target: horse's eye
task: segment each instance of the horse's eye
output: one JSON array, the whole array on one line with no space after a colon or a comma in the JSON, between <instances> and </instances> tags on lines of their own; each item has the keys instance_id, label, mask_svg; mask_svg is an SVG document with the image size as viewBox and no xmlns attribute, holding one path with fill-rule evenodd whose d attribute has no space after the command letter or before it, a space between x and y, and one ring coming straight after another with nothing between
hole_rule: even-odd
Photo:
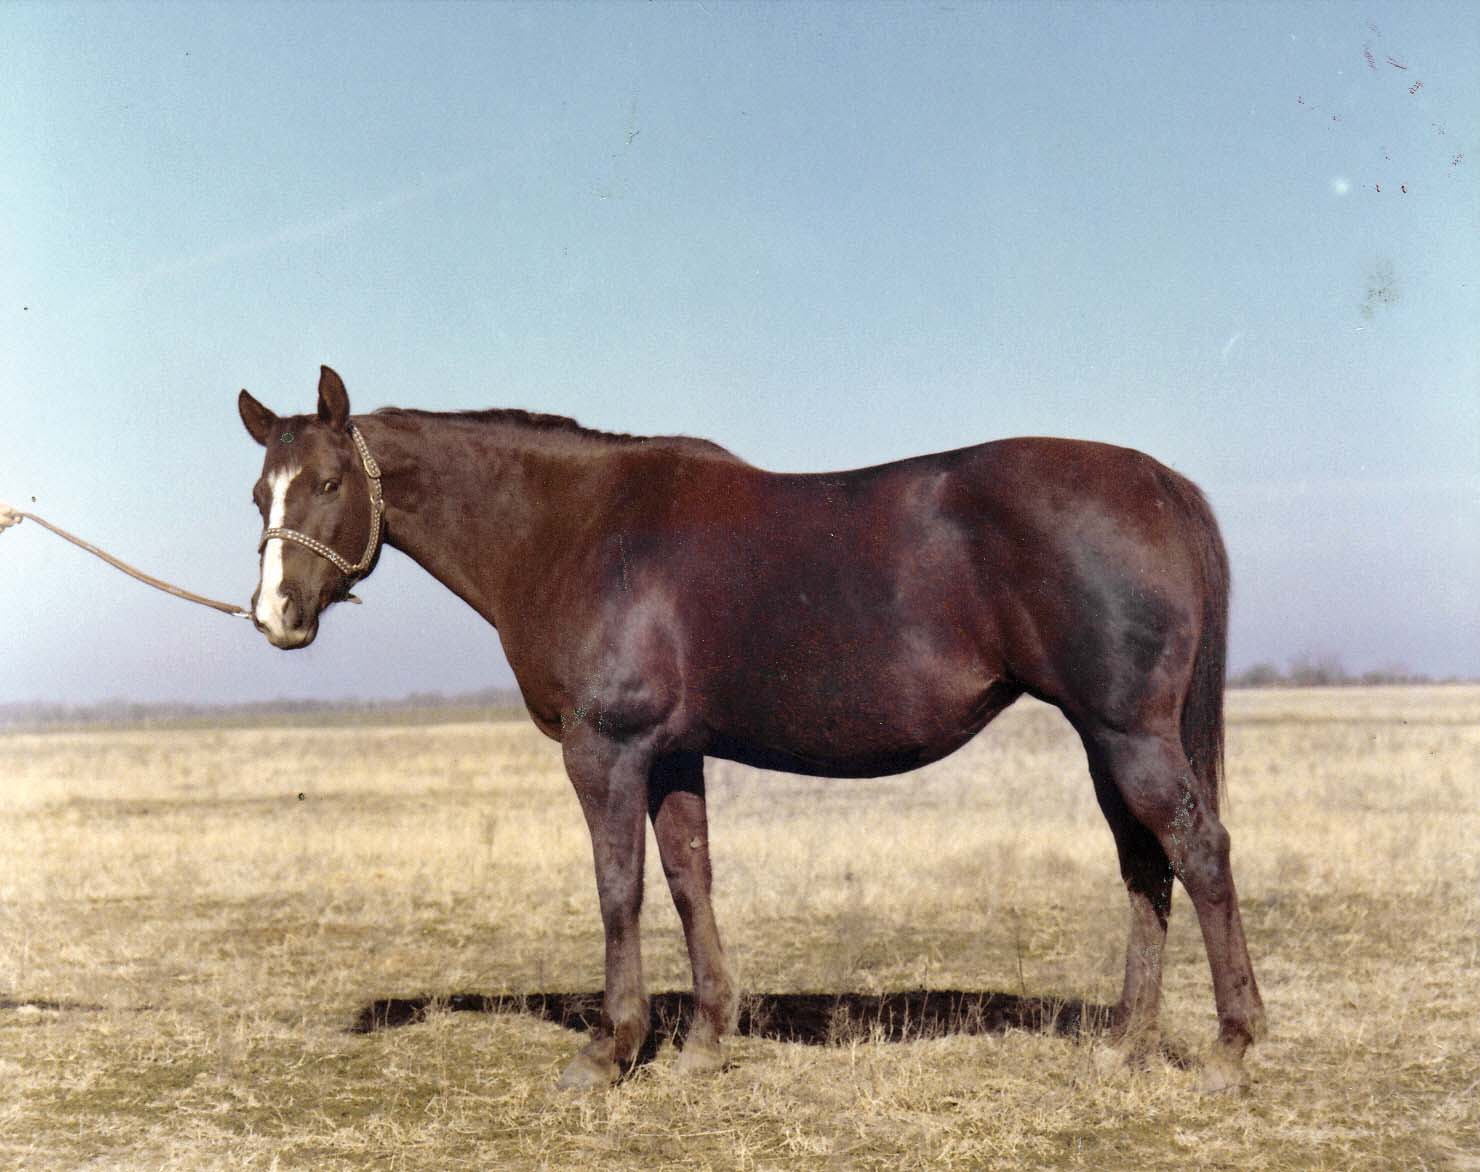
<instances>
[{"instance_id":1,"label":"horse's eye","mask_svg":"<svg viewBox=\"0 0 1480 1172\"><path fill-rule=\"evenodd\" d=\"M320 491L325 494L331 494L337 491L340 485L340 480L332 478L323 482L320 487Z\"/></svg>"}]
</instances>

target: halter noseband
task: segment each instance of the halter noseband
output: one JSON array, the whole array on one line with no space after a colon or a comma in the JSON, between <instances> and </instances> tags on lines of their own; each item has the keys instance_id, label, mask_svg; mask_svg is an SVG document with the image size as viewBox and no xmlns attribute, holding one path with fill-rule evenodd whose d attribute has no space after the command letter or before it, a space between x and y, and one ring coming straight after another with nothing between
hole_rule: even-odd
<instances>
[{"instance_id":1,"label":"halter noseband","mask_svg":"<svg viewBox=\"0 0 1480 1172\"><path fill-rule=\"evenodd\" d=\"M358 428L349 423L348 432L358 452L369 483L371 511L372 515L369 537L363 556L357 564L351 564L334 550L319 540L296 530L282 527L271 527L264 530L259 543L259 551L273 538L296 542L329 561L346 576L355 577L368 569L378 549L384 506L378 465L372 456Z\"/></svg>"}]
</instances>

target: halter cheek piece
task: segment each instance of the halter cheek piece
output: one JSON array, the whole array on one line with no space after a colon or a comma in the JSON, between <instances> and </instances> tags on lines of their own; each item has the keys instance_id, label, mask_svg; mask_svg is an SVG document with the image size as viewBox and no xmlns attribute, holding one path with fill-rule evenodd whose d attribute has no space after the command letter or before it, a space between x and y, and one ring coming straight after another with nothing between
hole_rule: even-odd
<instances>
[{"instance_id":1,"label":"halter cheek piece","mask_svg":"<svg viewBox=\"0 0 1480 1172\"><path fill-rule=\"evenodd\" d=\"M371 515L369 538L363 555L358 563L352 564L334 550L319 540L296 530L282 527L271 527L264 530L259 543L259 553L269 540L276 538L298 543L329 561L345 575L353 578L367 570L373 560L379 545L384 507L379 468L357 427L350 423L348 432L359 454L369 483Z\"/></svg>"}]
</instances>

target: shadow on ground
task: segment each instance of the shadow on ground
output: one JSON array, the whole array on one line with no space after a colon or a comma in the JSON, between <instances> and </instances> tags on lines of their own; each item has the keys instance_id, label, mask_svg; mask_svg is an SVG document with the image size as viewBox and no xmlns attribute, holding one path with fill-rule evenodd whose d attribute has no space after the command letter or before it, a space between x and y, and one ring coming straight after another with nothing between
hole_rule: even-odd
<instances>
[{"instance_id":1,"label":"shadow on ground","mask_svg":"<svg viewBox=\"0 0 1480 1172\"><path fill-rule=\"evenodd\" d=\"M954 1035L1001 1034L1013 1029L1063 1036L1100 1032L1110 1024L1111 1007L1073 999L1046 998L989 992L915 990L874 995L857 993L747 994L742 1000L736 1034L810 1045L834 1045L855 1040L912 1041ZM436 1011L519 1014L536 1017L575 1031L588 1031L599 1023L603 996L599 991L578 993L470 994L379 999L363 1007L350 1028L353 1033L367 1033L414 1024ZM681 1045L694 1004L690 993L664 992L650 996L653 1039L672 1038Z\"/></svg>"}]
</instances>

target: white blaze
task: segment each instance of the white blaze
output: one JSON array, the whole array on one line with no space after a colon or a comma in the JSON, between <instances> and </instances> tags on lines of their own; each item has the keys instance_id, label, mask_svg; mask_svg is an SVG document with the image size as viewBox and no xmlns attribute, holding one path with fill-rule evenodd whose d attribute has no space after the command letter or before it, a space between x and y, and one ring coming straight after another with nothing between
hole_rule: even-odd
<instances>
[{"instance_id":1,"label":"white blaze","mask_svg":"<svg viewBox=\"0 0 1480 1172\"><path fill-rule=\"evenodd\" d=\"M283 576L283 550L285 543L282 538L271 538L265 544L262 555L261 575L254 618L274 636L283 637L286 633L283 611L285 599L281 591ZM288 489L300 469L279 469L269 476L268 483L271 499L267 528L284 526Z\"/></svg>"}]
</instances>

